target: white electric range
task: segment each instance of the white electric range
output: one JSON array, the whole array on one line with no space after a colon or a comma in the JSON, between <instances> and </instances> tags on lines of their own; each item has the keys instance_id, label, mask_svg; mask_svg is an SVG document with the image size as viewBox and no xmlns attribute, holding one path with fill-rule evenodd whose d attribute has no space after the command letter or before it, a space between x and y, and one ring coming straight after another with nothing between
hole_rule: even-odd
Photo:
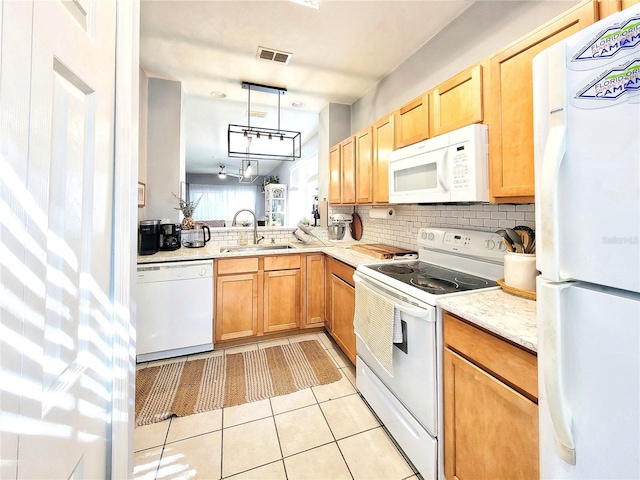
<instances>
[{"instance_id":1,"label":"white electric range","mask_svg":"<svg viewBox=\"0 0 640 480\"><path fill-rule=\"evenodd\" d=\"M376 357L379 339L372 339L369 332L359 331L356 321L356 380L358 389L411 461L425 479L443 478L443 442L439 440L443 427L442 388L443 343L442 334L442 313L436 301L443 297L499 288L495 280L503 276L503 258L506 250L501 237L494 233L454 229L423 228L418 231L419 260L359 265L354 276L356 287L356 310L360 307L365 298L392 302L398 331L392 350L392 373L388 369L388 364Z\"/></svg>"}]
</instances>

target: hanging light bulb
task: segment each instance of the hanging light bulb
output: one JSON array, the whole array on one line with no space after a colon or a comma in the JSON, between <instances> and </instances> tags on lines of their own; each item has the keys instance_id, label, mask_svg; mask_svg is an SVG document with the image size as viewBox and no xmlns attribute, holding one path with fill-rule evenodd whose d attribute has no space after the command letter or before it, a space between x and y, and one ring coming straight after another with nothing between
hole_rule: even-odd
<instances>
[{"instance_id":1,"label":"hanging light bulb","mask_svg":"<svg viewBox=\"0 0 640 480\"><path fill-rule=\"evenodd\" d=\"M268 135L268 140L272 140L272 135L270 132Z\"/></svg>"},{"instance_id":2,"label":"hanging light bulb","mask_svg":"<svg viewBox=\"0 0 640 480\"><path fill-rule=\"evenodd\" d=\"M256 134L256 138L259 139L261 138L260 132L257 132Z\"/></svg>"},{"instance_id":3,"label":"hanging light bulb","mask_svg":"<svg viewBox=\"0 0 640 480\"><path fill-rule=\"evenodd\" d=\"M225 179L227 174L226 173L225 167L224 165L220 165L220 170L218 174L218 177L221 179Z\"/></svg>"},{"instance_id":4,"label":"hanging light bulb","mask_svg":"<svg viewBox=\"0 0 640 480\"><path fill-rule=\"evenodd\" d=\"M246 167L244 175L247 177L250 177L252 174L252 167L250 162L249 162Z\"/></svg>"},{"instance_id":5,"label":"hanging light bulb","mask_svg":"<svg viewBox=\"0 0 640 480\"><path fill-rule=\"evenodd\" d=\"M280 141L284 141L284 137L281 133L280 137Z\"/></svg>"}]
</instances>

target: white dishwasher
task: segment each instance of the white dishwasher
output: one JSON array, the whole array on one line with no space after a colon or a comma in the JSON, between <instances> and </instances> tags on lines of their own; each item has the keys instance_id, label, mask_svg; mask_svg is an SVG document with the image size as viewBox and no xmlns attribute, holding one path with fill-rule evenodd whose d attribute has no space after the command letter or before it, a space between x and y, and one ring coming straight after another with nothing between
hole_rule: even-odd
<instances>
[{"instance_id":1,"label":"white dishwasher","mask_svg":"<svg viewBox=\"0 0 640 480\"><path fill-rule=\"evenodd\" d=\"M139 264L137 268L137 362L142 362L213 350L213 260L197 261L173 262Z\"/></svg>"}]
</instances>

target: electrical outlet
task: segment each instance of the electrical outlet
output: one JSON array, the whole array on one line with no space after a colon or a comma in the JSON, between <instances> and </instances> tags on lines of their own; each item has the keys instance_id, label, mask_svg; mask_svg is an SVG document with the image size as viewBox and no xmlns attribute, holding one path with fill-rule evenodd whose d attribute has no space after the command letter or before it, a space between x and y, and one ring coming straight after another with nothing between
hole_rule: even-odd
<instances>
[{"instance_id":1,"label":"electrical outlet","mask_svg":"<svg viewBox=\"0 0 640 480\"><path fill-rule=\"evenodd\" d=\"M407 234L411 234L412 232L412 223L411 221L407 221L406 224L406 232Z\"/></svg>"}]
</instances>

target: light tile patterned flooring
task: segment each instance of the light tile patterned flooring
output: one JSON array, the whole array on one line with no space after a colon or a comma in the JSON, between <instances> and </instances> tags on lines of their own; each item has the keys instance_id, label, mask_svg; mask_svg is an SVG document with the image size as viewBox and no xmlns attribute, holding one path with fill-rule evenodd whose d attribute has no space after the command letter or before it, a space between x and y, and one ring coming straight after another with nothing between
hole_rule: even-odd
<instances>
[{"instance_id":1,"label":"light tile patterned flooring","mask_svg":"<svg viewBox=\"0 0 640 480\"><path fill-rule=\"evenodd\" d=\"M176 417L159 423L135 428L135 459L134 478L147 480L176 478L277 480L312 479L332 480L345 479L415 479L419 478L391 441L377 419L355 389L355 369L327 333L298 335L276 340L254 343L199 355L191 355L188 359L239 352L292 342L313 339L319 340L340 369L342 380L327 385L309 388L291 394L180 418ZM159 361L138 365L138 369L163 363Z\"/></svg>"}]
</instances>

